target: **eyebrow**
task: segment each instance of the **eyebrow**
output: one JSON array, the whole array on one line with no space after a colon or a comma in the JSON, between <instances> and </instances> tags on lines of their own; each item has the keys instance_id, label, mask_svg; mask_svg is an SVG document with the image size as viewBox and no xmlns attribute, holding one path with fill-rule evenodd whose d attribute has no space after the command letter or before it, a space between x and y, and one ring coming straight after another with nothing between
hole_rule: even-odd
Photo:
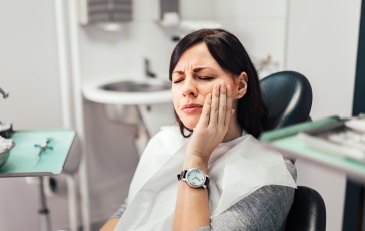
<instances>
[{"instance_id":1,"label":"eyebrow","mask_svg":"<svg viewBox=\"0 0 365 231\"><path fill-rule=\"evenodd\" d=\"M208 67L196 67L198 68L194 68L193 71L195 73L199 72L205 69L209 69L215 71L216 71L215 69ZM184 71L177 70L172 73L184 74Z\"/></svg>"}]
</instances>

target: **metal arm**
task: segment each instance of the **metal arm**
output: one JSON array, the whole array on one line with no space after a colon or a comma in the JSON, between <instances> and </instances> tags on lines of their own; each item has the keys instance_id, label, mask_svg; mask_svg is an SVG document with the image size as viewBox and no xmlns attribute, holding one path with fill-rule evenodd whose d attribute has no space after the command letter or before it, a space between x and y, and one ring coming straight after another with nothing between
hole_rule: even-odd
<instances>
[{"instance_id":1,"label":"metal arm","mask_svg":"<svg viewBox=\"0 0 365 231\"><path fill-rule=\"evenodd\" d=\"M9 94L10 93L6 93L0 86L0 92L3 96L4 99L8 98Z\"/></svg>"},{"instance_id":2,"label":"metal arm","mask_svg":"<svg viewBox=\"0 0 365 231\"><path fill-rule=\"evenodd\" d=\"M156 76L156 74L151 71L150 68L150 63L149 59L145 58L144 61L144 65L145 73L146 77L151 78L155 78Z\"/></svg>"}]
</instances>

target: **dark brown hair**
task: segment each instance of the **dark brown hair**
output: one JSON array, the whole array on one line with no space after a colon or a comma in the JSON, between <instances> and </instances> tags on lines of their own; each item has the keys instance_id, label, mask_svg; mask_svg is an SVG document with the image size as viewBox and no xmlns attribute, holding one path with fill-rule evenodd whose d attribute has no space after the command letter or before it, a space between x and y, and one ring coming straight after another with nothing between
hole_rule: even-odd
<instances>
[{"instance_id":1,"label":"dark brown hair","mask_svg":"<svg viewBox=\"0 0 365 231\"><path fill-rule=\"evenodd\" d=\"M238 100L236 112L237 117L236 118L241 128L255 137L258 137L267 125L267 109L262 96L257 72L246 50L238 38L226 30L220 29L201 29L187 35L178 42L171 55L169 71L169 79L172 80L172 73L180 58L185 51L192 46L198 43L204 42L213 57L224 70L233 74L233 76L238 76L245 71L248 77L247 90L246 94ZM181 133L184 137L189 137L191 134L185 135L184 130L192 131L184 126L175 111L176 120L179 124Z\"/></svg>"}]
</instances>

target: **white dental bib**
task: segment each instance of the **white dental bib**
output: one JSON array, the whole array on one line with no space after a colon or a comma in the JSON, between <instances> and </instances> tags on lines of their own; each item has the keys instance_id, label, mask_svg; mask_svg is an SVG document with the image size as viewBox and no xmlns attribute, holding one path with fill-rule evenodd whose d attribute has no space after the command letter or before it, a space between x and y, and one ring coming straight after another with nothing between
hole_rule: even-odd
<instances>
[{"instance_id":1,"label":"white dental bib","mask_svg":"<svg viewBox=\"0 0 365 231\"><path fill-rule=\"evenodd\" d=\"M164 127L163 129L150 140L141 158L130 186L126 210L120 219L115 230L120 231L165 231L172 230L178 183L177 174L181 172L185 153L185 149L188 139L183 139L177 126ZM223 143L218 146L212 155L216 157L214 162L210 163L209 172L210 181L209 188L209 199L211 218L217 216L234 204L261 187L267 185L281 185L296 188L296 185L284 162L283 158L280 154L265 148L254 138L250 135L245 135L234 140L234 146ZM230 146L228 151L220 158L217 149L223 150L226 145Z\"/></svg>"}]
</instances>

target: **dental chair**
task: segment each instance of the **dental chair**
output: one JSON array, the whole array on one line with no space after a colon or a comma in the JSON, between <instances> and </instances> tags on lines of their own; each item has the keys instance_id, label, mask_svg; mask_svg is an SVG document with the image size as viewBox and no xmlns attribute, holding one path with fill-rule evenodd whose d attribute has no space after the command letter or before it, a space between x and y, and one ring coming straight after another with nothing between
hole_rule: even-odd
<instances>
[{"instance_id":1,"label":"dental chair","mask_svg":"<svg viewBox=\"0 0 365 231\"><path fill-rule=\"evenodd\" d=\"M268 114L269 124L267 131L273 130L300 123L310 121L310 113L312 102L312 91L311 86L307 78L303 75L294 71L281 71L270 75L260 80L263 97L268 109ZM320 194L315 190L306 186L298 186L295 193L293 204L287 218L286 231L325 231L326 225L326 210L324 201Z\"/></svg>"},{"instance_id":2,"label":"dental chair","mask_svg":"<svg viewBox=\"0 0 365 231\"><path fill-rule=\"evenodd\" d=\"M288 215L285 231L326 231L326 208L323 199L319 193L315 190L309 187L305 186L298 186L296 190L293 203L290 211Z\"/></svg>"},{"instance_id":3,"label":"dental chair","mask_svg":"<svg viewBox=\"0 0 365 231\"><path fill-rule=\"evenodd\" d=\"M260 80L260 84L262 91L264 100L268 109L269 115L268 114L269 124L267 131L280 128L299 123L305 122L310 120L310 112L312 104L312 91L311 86L307 78L303 75L297 72L291 71L282 71L270 75Z\"/></svg>"}]
</instances>

